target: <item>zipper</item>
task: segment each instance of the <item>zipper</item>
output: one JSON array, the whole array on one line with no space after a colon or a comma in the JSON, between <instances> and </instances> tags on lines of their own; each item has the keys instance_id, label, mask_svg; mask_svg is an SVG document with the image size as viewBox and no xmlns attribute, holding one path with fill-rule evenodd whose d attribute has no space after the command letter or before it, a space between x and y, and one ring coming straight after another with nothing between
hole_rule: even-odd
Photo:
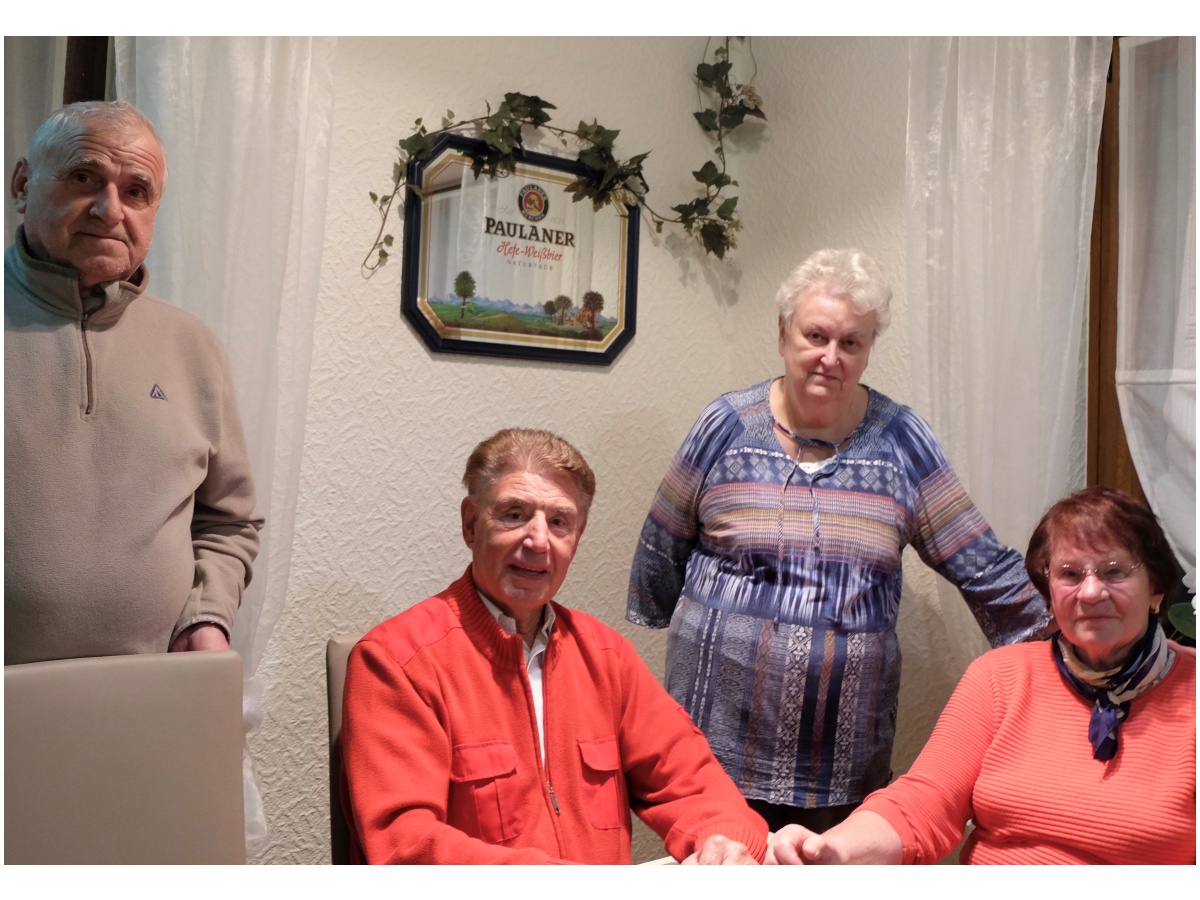
<instances>
[{"instance_id":1,"label":"zipper","mask_svg":"<svg viewBox=\"0 0 1200 900\"><path fill-rule=\"evenodd\" d=\"M92 361L87 334L88 322L91 313L84 311L81 320L81 335L85 359L86 387L86 398L85 415L91 415L93 410L93 384Z\"/></svg>"},{"instance_id":2,"label":"zipper","mask_svg":"<svg viewBox=\"0 0 1200 900\"><path fill-rule=\"evenodd\" d=\"M561 812L548 770L548 753L542 740L538 739L536 717L535 713L533 725L534 729L535 744L541 755L539 763L546 775L546 785L551 803L556 816L561 817ZM542 679L541 683L543 695L543 729L548 733L546 718L545 693L550 648L549 643L543 652L542 661ZM526 682L530 691L530 699L532 699L532 685L528 673L528 666L523 666Z\"/></svg>"}]
</instances>

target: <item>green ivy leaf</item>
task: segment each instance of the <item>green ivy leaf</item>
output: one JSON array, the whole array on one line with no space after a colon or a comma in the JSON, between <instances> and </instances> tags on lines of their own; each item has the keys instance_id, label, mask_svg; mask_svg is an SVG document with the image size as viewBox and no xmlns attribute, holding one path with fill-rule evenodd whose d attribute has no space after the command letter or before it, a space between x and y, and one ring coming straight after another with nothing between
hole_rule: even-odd
<instances>
[{"instance_id":1,"label":"green ivy leaf","mask_svg":"<svg viewBox=\"0 0 1200 900\"><path fill-rule=\"evenodd\" d=\"M734 105L723 106L720 115L720 122L722 127L726 130L732 130L741 125L747 114L747 109L740 104Z\"/></svg>"},{"instance_id":2,"label":"green ivy leaf","mask_svg":"<svg viewBox=\"0 0 1200 900\"><path fill-rule=\"evenodd\" d=\"M714 132L718 130L717 111L710 109L706 109L692 114L703 129L708 132Z\"/></svg>"},{"instance_id":3,"label":"green ivy leaf","mask_svg":"<svg viewBox=\"0 0 1200 900\"><path fill-rule=\"evenodd\" d=\"M705 185L712 185L721 174L718 168L712 160L708 160L700 169L692 172L695 179Z\"/></svg>"},{"instance_id":4,"label":"green ivy leaf","mask_svg":"<svg viewBox=\"0 0 1200 900\"><path fill-rule=\"evenodd\" d=\"M378 203L379 197L375 192L369 192L369 196L373 204L374 203Z\"/></svg>"},{"instance_id":5,"label":"green ivy leaf","mask_svg":"<svg viewBox=\"0 0 1200 900\"><path fill-rule=\"evenodd\" d=\"M393 235L388 234L383 237L383 244L388 247L393 246L394 240Z\"/></svg>"},{"instance_id":6,"label":"green ivy leaf","mask_svg":"<svg viewBox=\"0 0 1200 900\"><path fill-rule=\"evenodd\" d=\"M735 214L735 209L738 201L738 197L730 197L723 202L719 207L716 214L720 218L727 221L733 219Z\"/></svg>"},{"instance_id":7,"label":"green ivy leaf","mask_svg":"<svg viewBox=\"0 0 1200 900\"><path fill-rule=\"evenodd\" d=\"M700 231L700 237L706 252L713 254L719 259L723 259L728 242L725 225L712 221L704 223Z\"/></svg>"}]
</instances>

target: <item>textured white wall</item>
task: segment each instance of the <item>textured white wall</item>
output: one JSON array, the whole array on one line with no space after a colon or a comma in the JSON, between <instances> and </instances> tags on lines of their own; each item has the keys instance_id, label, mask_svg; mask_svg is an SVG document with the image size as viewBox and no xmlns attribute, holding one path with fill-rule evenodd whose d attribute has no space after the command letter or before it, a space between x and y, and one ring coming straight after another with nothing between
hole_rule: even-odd
<instances>
[{"instance_id":1,"label":"textured white wall","mask_svg":"<svg viewBox=\"0 0 1200 900\"><path fill-rule=\"evenodd\" d=\"M266 721L250 740L274 837L257 862L322 863L329 858L323 646L332 633L362 631L447 585L467 564L457 516L462 466L473 444L503 426L529 425L558 431L581 449L597 473L598 492L584 540L560 599L621 629L661 673L665 637L623 623L625 588L637 534L665 465L701 408L716 395L777 373L773 292L790 268L819 246L857 244L875 255L892 274L896 292L894 324L874 353L866 381L903 402L911 395L904 322L903 194L907 60L903 39L757 39L753 45L768 126L732 149L731 170L742 182L740 208L746 224L734 265L709 261L679 238L642 229L636 338L612 367L600 368L431 354L401 316L399 264L364 282L358 268L376 226L366 192L386 186L395 142L418 116L435 123L447 107L468 118L510 89L539 95L557 105L554 122L569 127L582 118L620 129L619 154L652 151L646 168L653 204L664 209L691 196L690 172L705 160L708 146L691 118L697 96L689 76L703 51L704 39L462 39L343 39L339 42L330 201L294 559L288 601L263 664ZM916 568L910 581L901 637L928 657L926 631L962 635L971 649L961 660L908 658L896 763L908 765L977 641L969 617L941 624L930 577ZM641 831L635 849L643 859L662 851Z\"/></svg>"}]
</instances>

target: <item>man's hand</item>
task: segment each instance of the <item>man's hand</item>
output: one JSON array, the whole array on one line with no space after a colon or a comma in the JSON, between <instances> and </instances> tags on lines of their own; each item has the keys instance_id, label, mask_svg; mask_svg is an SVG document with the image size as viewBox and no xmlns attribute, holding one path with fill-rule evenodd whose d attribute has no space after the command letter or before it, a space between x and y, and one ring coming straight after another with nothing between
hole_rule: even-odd
<instances>
[{"instance_id":1,"label":"man's hand","mask_svg":"<svg viewBox=\"0 0 1200 900\"><path fill-rule=\"evenodd\" d=\"M702 846L683 861L683 865L758 865L756 861L743 844L733 841L721 835L713 835L706 839Z\"/></svg>"},{"instance_id":2,"label":"man's hand","mask_svg":"<svg viewBox=\"0 0 1200 900\"><path fill-rule=\"evenodd\" d=\"M209 623L199 623L186 629L177 636L170 646L170 652L174 652L229 649L229 641L225 633L219 626Z\"/></svg>"}]
</instances>

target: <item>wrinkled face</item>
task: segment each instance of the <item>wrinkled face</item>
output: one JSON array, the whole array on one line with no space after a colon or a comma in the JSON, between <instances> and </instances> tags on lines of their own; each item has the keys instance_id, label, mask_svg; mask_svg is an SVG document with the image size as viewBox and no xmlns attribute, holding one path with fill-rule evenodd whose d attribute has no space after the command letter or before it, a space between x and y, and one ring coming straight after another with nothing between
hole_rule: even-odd
<instances>
[{"instance_id":1,"label":"wrinkled face","mask_svg":"<svg viewBox=\"0 0 1200 900\"><path fill-rule=\"evenodd\" d=\"M849 399L867 366L875 332L875 313L859 314L849 300L829 296L818 288L803 295L797 304L789 327L779 318L779 352L784 361L784 388L792 399L802 404L806 400L835 401Z\"/></svg>"},{"instance_id":2,"label":"wrinkled face","mask_svg":"<svg viewBox=\"0 0 1200 900\"><path fill-rule=\"evenodd\" d=\"M51 149L34 173L25 160L19 161L10 184L17 211L22 214L29 248L37 259L79 269L81 295L97 284L129 278L143 262L149 250L164 179L165 161L158 140L143 127L120 131L86 121L70 136Z\"/></svg>"},{"instance_id":3,"label":"wrinkled face","mask_svg":"<svg viewBox=\"0 0 1200 900\"><path fill-rule=\"evenodd\" d=\"M473 575L476 585L507 613L520 622L554 598L565 578L587 521L573 481L562 473L515 470L504 474L478 502L465 497L461 507L463 536L473 555Z\"/></svg>"},{"instance_id":4,"label":"wrinkled face","mask_svg":"<svg viewBox=\"0 0 1200 900\"><path fill-rule=\"evenodd\" d=\"M1158 608L1163 595L1151 593L1149 577L1144 566L1136 566L1140 561L1124 548L1093 547L1072 536L1053 540L1048 576L1052 612L1065 637L1077 650L1082 659L1095 669L1102 670L1117 667L1123 662L1131 648L1146 632L1150 610Z\"/></svg>"}]
</instances>

